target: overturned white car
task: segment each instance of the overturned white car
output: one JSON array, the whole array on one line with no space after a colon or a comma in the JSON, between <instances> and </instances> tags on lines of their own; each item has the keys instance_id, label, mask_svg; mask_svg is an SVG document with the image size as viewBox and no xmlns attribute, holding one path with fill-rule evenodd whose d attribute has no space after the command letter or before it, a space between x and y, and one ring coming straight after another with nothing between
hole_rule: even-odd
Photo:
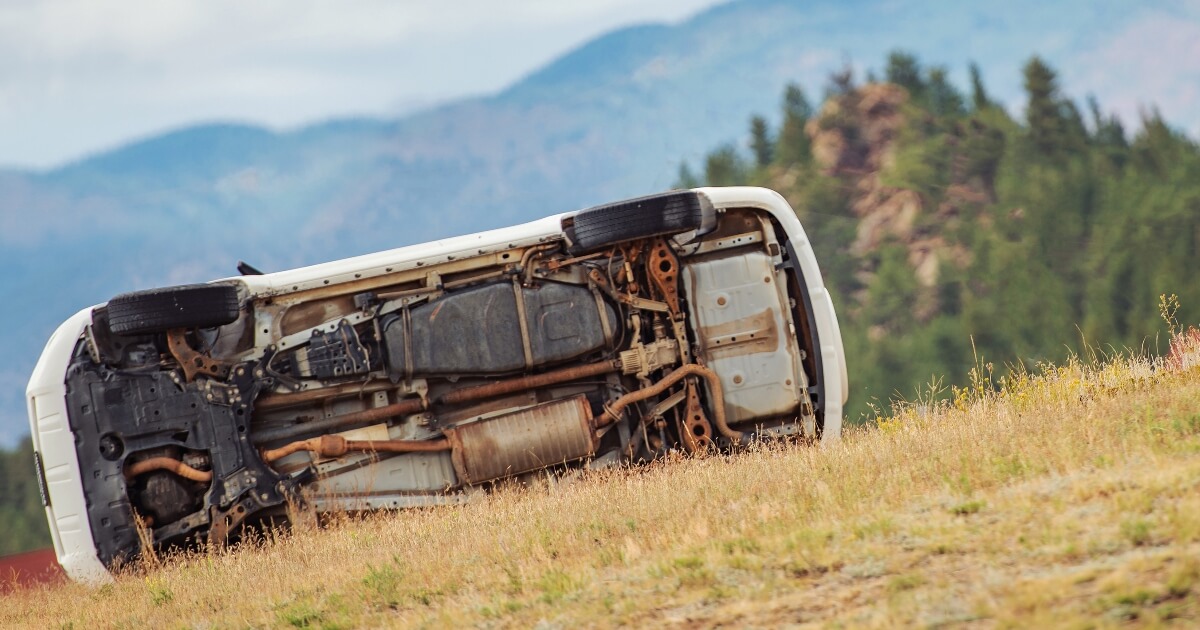
<instances>
[{"instance_id":1,"label":"overturned white car","mask_svg":"<svg viewBox=\"0 0 1200 630\"><path fill-rule=\"evenodd\" d=\"M156 548L225 542L248 526L286 518L289 503L302 503L319 512L434 505L462 501L473 488L546 469L646 461L673 449L731 448L759 436L798 435L813 439L837 439L847 392L846 367L837 320L804 230L782 196L761 188L708 188L660 194L546 218L537 222L289 271L125 294L73 316L50 338L26 392L49 524L60 563L76 580L95 581L141 552L138 527Z\"/></svg>"}]
</instances>

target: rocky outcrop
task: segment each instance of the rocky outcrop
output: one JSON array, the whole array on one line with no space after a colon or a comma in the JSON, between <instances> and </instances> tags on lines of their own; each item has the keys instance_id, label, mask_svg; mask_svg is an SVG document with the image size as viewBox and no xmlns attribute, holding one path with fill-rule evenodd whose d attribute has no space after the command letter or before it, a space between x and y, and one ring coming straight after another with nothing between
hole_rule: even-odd
<instances>
[{"instance_id":1,"label":"rocky outcrop","mask_svg":"<svg viewBox=\"0 0 1200 630\"><path fill-rule=\"evenodd\" d=\"M951 183L935 202L915 190L885 185L883 175L896 166L898 137L915 109L906 106L910 97L905 89L891 84L867 84L827 101L816 116L807 123L806 130L811 139L814 160L823 173L844 180L853 192L849 207L859 222L849 252L864 264L857 276L867 287L874 276L872 253L886 243L899 243L908 250L907 259L923 292L914 305L914 313L920 320L928 320L939 312L936 290L946 264L964 268L970 261L969 252L960 245L952 243L945 236L946 228L959 217L963 208L988 202L990 195L975 182L963 180L952 167ZM857 298L866 299L864 290Z\"/></svg>"}]
</instances>

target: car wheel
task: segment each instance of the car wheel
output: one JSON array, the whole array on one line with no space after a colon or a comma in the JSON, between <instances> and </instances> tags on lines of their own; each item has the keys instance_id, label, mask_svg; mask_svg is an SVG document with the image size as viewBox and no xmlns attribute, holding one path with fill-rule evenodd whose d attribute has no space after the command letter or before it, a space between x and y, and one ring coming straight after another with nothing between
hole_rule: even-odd
<instances>
[{"instance_id":1,"label":"car wheel","mask_svg":"<svg viewBox=\"0 0 1200 630\"><path fill-rule=\"evenodd\" d=\"M692 191L676 191L643 197L586 209L574 215L570 237L576 248L585 251L639 238L681 233L706 227L706 221L711 224L713 215L712 205L703 194Z\"/></svg>"},{"instance_id":2,"label":"car wheel","mask_svg":"<svg viewBox=\"0 0 1200 630\"><path fill-rule=\"evenodd\" d=\"M109 327L114 333L125 335L159 332L177 328L208 328L230 323L238 319L239 311L237 288L229 285L198 284L178 286L126 293L115 297L108 302Z\"/></svg>"}]
</instances>

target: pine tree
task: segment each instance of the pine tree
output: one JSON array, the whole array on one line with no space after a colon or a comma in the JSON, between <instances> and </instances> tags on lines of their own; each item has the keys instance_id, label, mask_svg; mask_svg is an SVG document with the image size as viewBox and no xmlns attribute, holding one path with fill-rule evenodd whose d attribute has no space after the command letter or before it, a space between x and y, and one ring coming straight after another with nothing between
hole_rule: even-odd
<instances>
[{"instance_id":1,"label":"pine tree","mask_svg":"<svg viewBox=\"0 0 1200 630\"><path fill-rule=\"evenodd\" d=\"M929 70L925 99L931 112L938 116L955 118L965 114L964 99L958 91L947 79L947 70L943 67L934 67Z\"/></svg>"},{"instance_id":2,"label":"pine tree","mask_svg":"<svg viewBox=\"0 0 1200 630\"><path fill-rule=\"evenodd\" d=\"M1137 136L1131 148L1134 159L1140 168L1155 175L1165 175L1172 165L1180 161L1187 144L1186 140L1181 141L1163 119L1157 107L1142 113L1142 130Z\"/></svg>"},{"instance_id":3,"label":"pine tree","mask_svg":"<svg viewBox=\"0 0 1200 630\"><path fill-rule=\"evenodd\" d=\"M1002 131L988 126L976 118L972 118L966 126L962 147L965 163L964 177L968 179L978 177L985 190L994 197L996 175L1005 154L1006 138Z\"/></svg>"},{"instance_id":4,"label":"pine tree","mask_svg":"<svg viewBox=\"0 0 1200 630\"><path fill-rule=\"evenodd\" d=\"M756 168L764 168L771 163L774 151L774 143L770 136L770 132L765 118L756 115L751 118L751 149L754 156Z\"/></svg>"},{"instance_id":5,"label":"pine tree","mask_svg":"<svg viewBox=\"0 0 1200 630\"><path fill-rule=\"evenodd\" d=\"M1068 149L1078 153L1083 153L1091 139L1080 111L1073 101L1064 99L1061 103L1061 109L1066 125L1066 141Z\"/></svg>"},{"instance_id":6,"label":"pine tree","mask_svg":"<svg viewBox=\"0 0 1200 630\"><path fill-rule=\"evenodd\" d=\"M1039 58L1035 56L1024 66L1025 88L1028 99L1026 110L1026 120L1028 127L1028 137L1039 153L1044 156L1055 156L1067 147L1067 121L1063 115L1056 73Z\"/></svg>"},{"instance_id":7,"label":"pine tree","mask_svg":"<svg viewBox=\"0 0 1200 630\"><path fill-rule=\"evenodd\" d=\"M1122 124L1116 116L1107 117L1102 113L1099 103L1094 95L1089 95L1088 102L1094 132L1092 136L1092 143L1099 149L1099 154L1109 169L1119 171L1127 161L1129 144Z\"/></svg>"},{"instance_id":8,"label":"pine tree","mask_svg":"<svg viewBox=\"0 0 1200 630\"><path fill-rule=\"evenodd\" d=\"M687 161L686 160L680 164L676 182L673 188L678 189L688 189L695 188L701 185L697 178L693 173Z\"/></svg>"},{"instance_id":9,"label":"pine tree","mask_svg":"<svg viewBox=\"0 0 1200 630\"><path fill-rule=\"evenodd\" d=\"M748 175L745 163L733 145L724 145L709 155L706 160L705 167L705 180L708 185L718 186L743 185L747 183Z\"/></svg>"},{"instance_id":10,"label":"pine tree","mask_svg":"<svg viewBox=\"0 0 1200 630\"><path fill-rule=\"evenodd\" d=\"M923 99L926 86L921 77L921 70L916 57L911 54L901 51L893 51L888 57L886 72L887 81L905 88L909 93L911 98L915 101L919 101Z\"/></svg>"},{"instance_id":11,"label":"pine tree","mask_svg":"<svg viewBox=\"0 0 1200 630\"><path fill-rule=\"evenodd\" d=\"M811 160L811 141L805 130L805 125L813 114L813 109L800 86L794 83L788 85L785 91L783 106L783 121L774 153L775 158L781 165L806 164Z\"/></svg>"},{"instance_id":12,"label":"pine tree","mask_svg":"<svg viewBox=\"0 0 1200 630\"><path fill-rule=\"evenodd\" d=\"M974 111L978 112L992 106L984 85L979 67L975 62L971 62L969 68L970 77L972 92L972 104Z\"/></svg>"},{"instance_id":13,"label":"pine tree","mask_svg":"<svg viewBox=\"0 0 1200 630\"><path fill-rule=\"evenodd\" d=\"M1095 134L1098 138L1101 129L1104 125L1104 117L1101 111L1099 103L1094 94L1089 94L1087 100L1089 111L1091 115L1092 123Z\"/></svg>"}]
</instances>

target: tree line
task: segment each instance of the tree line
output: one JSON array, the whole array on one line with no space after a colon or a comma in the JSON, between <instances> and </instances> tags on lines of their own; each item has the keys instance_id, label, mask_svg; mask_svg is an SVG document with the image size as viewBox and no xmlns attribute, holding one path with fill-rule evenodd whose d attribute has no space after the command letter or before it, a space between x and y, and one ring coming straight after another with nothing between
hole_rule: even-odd
<instances>
[{"instance_id":1,"label":"tree line","mask_svg":"<svg viewBox=\"0 0 1200 630\"><path fill-rule=\"evenodd\" d=\"M872 72L861 85L848 68L829 77L821 107L814 109L800 85L789 85L783 94L781 124L774 130L762 115L751 118L746 146L726 144L706 155L699 173L682 164L678 186L751 184L772 187L788 197L808 232L839 310L852 380L851 418L885 410L894 398L912 399L928 383L964 383L972 366L990 362L996 379L1015 366L1061 360L1071 353L1165 352L1167 327L1160 314L1160 295L1178 295L1178 321L1200 321L1200 284L1192 276L1200 266L1200 151L1196 142L1168 124L1154 107L1143 112L1135 132L1090 97L1082 105L1063 93L1055 70L1036 56L1023 65L1025 101L1021 117L1012 115L990 96L978 67L971 65L967 91L953 85L944 66L923 67L911 53L893 52L879 77ZM884 85L899 86L904 96L889 158L873 169L833 167L814 158L814 141L824 133L837 133L842 150L870 155L872 121L861 113L864 98ZM866 189L887 196L909 190L921 208L905 235L890 235L866 251L855 247ZM938 257L935 282L915 268L919 247L933 247Z\"/></svg>"}]
</instances>

